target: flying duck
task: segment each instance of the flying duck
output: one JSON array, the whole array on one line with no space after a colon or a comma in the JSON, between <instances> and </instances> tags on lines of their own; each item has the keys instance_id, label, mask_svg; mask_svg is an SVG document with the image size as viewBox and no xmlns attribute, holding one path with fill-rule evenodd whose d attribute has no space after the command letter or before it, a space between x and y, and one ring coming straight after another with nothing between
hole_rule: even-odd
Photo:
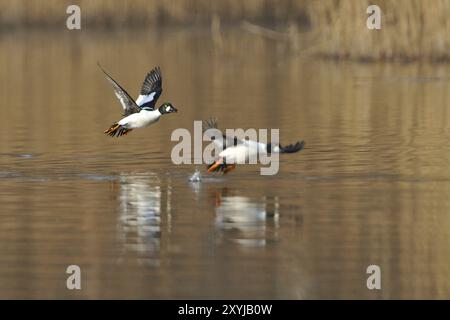
<instances>
[{"instance_id":1,"label":"flying duck","mask_svg":"<svg viewBox=\"0 0 450 320\"><path fill-rule=\"evenodd\" d=\"M119 121L112 124L104 133L114 137L119 137L127 134L134 129L146 127L158 121L163 114L177 112L177 109L169 102L163 103L159 108L155 108L156 102L162 92L162 77L160 68L156 67L147 74L138 97L135 102L131 97L98 63L98 65L112 85L124 111L123 118Z\"/></svg>"},{"instance_id":2,"label":"flying duck","mask_svg":"<svg viewBox=\"0 0 450 320\"><path fill-rule=\"evenodd\" d=\"M241 140L234 136L230 137L223 134L221 138L218 139L212 138L217 146L222 149L214 163L208 165L208 173L220 171L225 174L235 169L237 163L248 163L250 157L255 156L260 152L265 152L266 154L275 153L294 153L303 149L305 144L304 141L299 141L294 144L291 144L283 147L279 144L274 146L271 142L267 144L250 140ZM203 130L205 131L209 129L218 129L216 118L211 118L203 122Z\"/></svg>"}]
</instances>

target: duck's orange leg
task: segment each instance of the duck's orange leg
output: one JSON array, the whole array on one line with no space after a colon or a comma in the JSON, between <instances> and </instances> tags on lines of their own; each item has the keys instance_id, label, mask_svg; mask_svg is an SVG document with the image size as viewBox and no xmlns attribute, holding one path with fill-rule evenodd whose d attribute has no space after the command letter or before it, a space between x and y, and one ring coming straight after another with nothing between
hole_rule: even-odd
<instances>
[{"instance_id":1,"label":"duck's orange leg","mask_svg":"<svg viewBox=\"0 0 450 320\"><path fill-rule=\"evenodd\" d=\"M103 132L113 137L115 136L119 137L127 134L134 129L127 129L124 127L116 123L112 125L110 125L112 126Z\"/></svg>"},{"instance_id":2,"label":"duck's orange leg","mask_svg":"<svg viewBox=\"0 0 450 320\"><path fill-rule=\"evenodd\" d=\"M222 165L222 159L217 160L213 165L212 165L208 168L207 172L210 173L214 171L221 165Z\"/></svg>"},{"instance_id":3,"label":"duck's orange leg","mask_svg":"<svg viewBox=\"0 0 450 320\"><path fill-rule=\"evenodd\" d=\"M112 136L115 135L115 134L120 127L121 126L117 123L116 123L112 125L108 128L108 129L104 131L104 133Z\"/></svg>"}]
</instances>

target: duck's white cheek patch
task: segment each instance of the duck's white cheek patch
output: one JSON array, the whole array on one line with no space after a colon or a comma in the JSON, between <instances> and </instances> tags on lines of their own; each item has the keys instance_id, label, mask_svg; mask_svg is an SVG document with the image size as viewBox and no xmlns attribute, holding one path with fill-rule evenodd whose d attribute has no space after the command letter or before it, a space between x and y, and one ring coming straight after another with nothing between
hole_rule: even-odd
<instances>
[{"instance_id":1,"label":"duck's white cheek patch","mask_svg":"<svg viewBox=\"0 0 450 320\"><path fill-rule=\"evenodd\" d=\"M170 107L166 107L166 112L169 112L170 111Z\"/></svg>"}]
</instances>

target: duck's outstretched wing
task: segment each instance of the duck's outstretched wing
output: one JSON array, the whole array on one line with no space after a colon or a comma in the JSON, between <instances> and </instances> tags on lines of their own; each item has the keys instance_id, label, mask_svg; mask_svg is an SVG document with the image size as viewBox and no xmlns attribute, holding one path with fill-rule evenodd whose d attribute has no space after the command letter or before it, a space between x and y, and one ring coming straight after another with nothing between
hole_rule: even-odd
<instances>
[{"instance_id":1,"label":"duck's outstretched wing","mask_svg":"<svg viewBox=\"0 0 450 320\"><path fill-rule=\"evenodd\" d=\"M283 148L280 144L279 146L280 150L280 153L294 153L299 151L303 149L305 144L305 142L303 141L298 141L297 143L288 145L284 147Z\"/></svg>"},{"instance_id":2,"label":"duck's outstretched wing","mask_svg":"<svg viewBox=\"0 0 450 320\"><path fill-rule=\"evenodd\" d=\"M136 103L140 108L147 108L153 110L155 109L155 104L162 92L162 76L161 71L159 67L156 67L150 71L146 76L143 83L140 93L139 97L137 98Z\"/></svg>"},{"instance_id":3,"label":"duck's outstretched wing","mask_svg":"<svg viewBox=\"0 0 450 320\"><path fill-rule=\"evenodd\" d=\"M224 150L229 147L238 145L244 143L244 141L234 136L226 136L224 133L218 134L220 132L213 130L208 131L208 129L214 129L218 130L218 120L214 117L212 117L207 120L203 120L203 132L206 132L206 136L215 142L219 146Z\"/></svg>"},{"instance_id":4,"label":"duck's outstretched wing","mask_svg":"<svg viewBox=\"0 0 450 320\"><path fill-rule=\"evenodd\" d=\"M203 125L202 127L204 132L209 129L218 129L218 123L217 118L213 117L208 118L210 119L204 120L202 121Z\"/></svg>"},{"instance_id":5,"label":"duck's outstretched wing","mask_svg":"<svg viewBox=\"0 0 450 320\"><path fill-rule=\"evenodd\" d=\"M112 85L115 91L115 93L117 97L121 103L124 111L124 116L127 116L134 113L139 113L141 109L139 107L130 96L112 77L103 69L99 63L98 64L98 65Z\"/></svg>"},{"instance_id":6,"label":"duck's outstretched wing","mask_svg":"<svg viewBox=\"0 0 450 320\"><path fill-rule=\"evenodd\" d=\"M266 149L266 145L267 144L247 139L242 139L235 135L228 136L224 133L220 135L216 134L212 131L213 134L209 136L210 139L215 141L215 143L222 146L223 150L227 149L226 148L240 145L244 145L251 149L256 149L261 148L264 150ZM216 118L212 117L209 119L203 121L203 131L207 133L206 135L208 138L208 132L206 130L210 129L214 129L218 130L218 123Z\"/></svg>"}]
</instances>

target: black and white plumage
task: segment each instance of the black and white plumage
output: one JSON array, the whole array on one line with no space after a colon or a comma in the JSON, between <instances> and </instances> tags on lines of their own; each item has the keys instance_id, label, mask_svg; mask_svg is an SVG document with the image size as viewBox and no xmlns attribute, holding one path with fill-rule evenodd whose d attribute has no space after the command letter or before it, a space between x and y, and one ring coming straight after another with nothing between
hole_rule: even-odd
<instances>
[{"instance_id":1,"label":"black and white plumage","mask_svg":"<svg viewBox=\"0 0 450 320\"><path fill-rule=\"evenodd\" d=\"M222 150L219 154L216 161L208 166L208 172L220 171L225 174L232 170L240 163L247 163L250 158L256 156L259 152L268 154L275 153L294 153L303 149L305 144L304 141L298 141L297 143L288 145L283 147L279 144L275 144L269 143L267 144L251 140L243 140L233 136L228 136L224 134L220 135L215 135L213 131L209 138L211 138L217 146ZM218 124L216 118L211 118L203 122L203 129L208 137L208 129L218 129Z\"/></svg>"},{"instance_id":2,"label":"black and white plumage","mask_svg":"<svg viewBox=\"0 0 450 320\"><path fill-rule=\"evenodd\" d=\"M160 96L162 92L162 77L160 68L156 67L147 74L142 86L139 97L137 98L136 102L141 108L145 108L154 109L155 104L157 100Z\"/></svg>"},{"instance_id":3,"label":"black and white plumage","mask_svg":"<svg viewBox=\"0 0 450 320\"><path fill-rule=\"evenodd\" d=\"M158 121L162 114L177 112L177 110L171 103L167 102L163 103L160 107L156 109L155 106L157 100L162 92L162 78L161 71L159 67L154 68L146 75L138 98L134 101L128 93L98 64L100 68L114 88L115 93L123 108L124 112L124 118L110 126L105 132L107 135L119 137L128 133L133 129L146 127Z\"/></svg>"}]
</instances>

